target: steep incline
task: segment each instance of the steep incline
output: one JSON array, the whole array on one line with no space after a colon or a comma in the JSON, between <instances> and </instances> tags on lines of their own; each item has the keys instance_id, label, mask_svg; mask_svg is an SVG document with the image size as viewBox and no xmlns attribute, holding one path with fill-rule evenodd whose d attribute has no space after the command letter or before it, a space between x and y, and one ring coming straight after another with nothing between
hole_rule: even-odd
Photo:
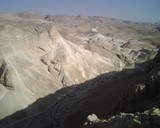
<instances>
[{"instance_id":1,"label":"steep incline","mask_svg":"<svg viewBox=\"0 0 160 128\"><path fill-rule=\"evenodd\" d=\"M115 114L117 104L121 101L121 97L123 93L132 81L132 86L142 80L142 76L144 69L140 64L141 63L152 59L159 49L159 41L160 33L154 31L156 25L152 24L134 23L100 17L72 16L41 16L34 14L17 13L19 14L0 14L0 119L5 118L0 126L19 127L56 127L56 128L69 126L73 127L82 124L88 114L93 111L97 111L101 110L98 115L105 116L103 112L107 112L108 116ZM152 77L149 76L149 82L154 83L158 81L151 81ZM155 93L154 89L153 92L147 92L150 93ZM72 124L73 119L76 121ZM148 85L149 91L150 89L150 85ZM95 105L95 109L91 107ZM157 78L157 75L152 78Z\"/></svg>"},{"instance_id":2,"label":"steep incline","mask_svg":"<svg viewBox=\"0 0 160 128\"><path fill-rule=\"evenodd\" d=\"M26 107L37 99L45 96L65 86L81 83L87 80L95 77L100 74L116 70L121 70L124 66L123 62L114 53L110 54L116 57L112 58L112 56L106 57L100 55L94 52L87 50L83 47L78 46L70 41L67 40L62 37L53 25L52 23L36 19L25 20L25 18L18 17L13 15L9 15L1 15L0 30L0 85L1 83L0 90L1 91L0 98L0 118L3 118L8 115L18 110L22 109Z\"/></svg>"}]
</instances>

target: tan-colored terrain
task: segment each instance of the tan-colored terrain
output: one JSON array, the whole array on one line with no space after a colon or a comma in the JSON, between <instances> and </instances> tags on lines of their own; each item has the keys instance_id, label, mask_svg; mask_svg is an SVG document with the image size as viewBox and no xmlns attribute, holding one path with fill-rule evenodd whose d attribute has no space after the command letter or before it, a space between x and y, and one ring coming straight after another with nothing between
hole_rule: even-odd
<instances>
[{"instance_id":1,"label":"tan-colored terrain","mask_svg":"<svg viewBox=\"0 0 160 128\"><path fill-rule=\"evenodd\" d=\"M137 77L130 78L128 75L139 74L139 72L143 74L144 68L136 63L142 63L152 59L156 54L160 46L160 32L155 31L157 26L155 24L143 23L136 23L100 17L74 16L65 16L61 15L53 16L44 16L36 14L19 13L17 14L0 14L0 119L3 119L19 110L26 108L31 104L36 103L36 108L33 108L33 114L38 113L48 108L48 103L51 108L58 103L57 108L53 108L53 116L58 119L52 119L56 127L63 127L56 123L65 120L65 116L69 116L71 109L75 112L80 106L76 102L84 96L90 94L90 90L99 86L101 82L97 82L98 76L104 74L107 76L104 80L112 80L117 74L113 72L119 72L123 69L130 70L119 76L124 75L132 81ZM116 88L118 92L116 96L121 96L120 90L124 90L128 87L126 83L131 81L124 81L125 86L118 80L120 88L115 87L118 85L113 82L113 86L104 89L100 87L98 90L103 90L100 97L104 96L106 90L107 95L111 96L112 93L116 93ZM40 98L45 98L50 94L55 95L52 101L46 100L47 103L46 108L42 105L41 101L35 102ZM63 90L64 87L67 90L59 94L56 94L58 90ZM113 96L113 99L117 99L117 104L120 99ZM77 104L77 108L72 108L75 103ZM24 117L24 118L32 114L29 112ZM62 111L70 111L65 115ZM69 98L68 95L72 95L73 98ZM83 100L84 104L92 101L87 102ZM86 81L91 81L91 83L86 83ZM105 102L110 102L112 99L108 100ZM37 110L37 105L40 110ZM95 79L96 83L93 84Z\"/></svg>"}]
</instances>

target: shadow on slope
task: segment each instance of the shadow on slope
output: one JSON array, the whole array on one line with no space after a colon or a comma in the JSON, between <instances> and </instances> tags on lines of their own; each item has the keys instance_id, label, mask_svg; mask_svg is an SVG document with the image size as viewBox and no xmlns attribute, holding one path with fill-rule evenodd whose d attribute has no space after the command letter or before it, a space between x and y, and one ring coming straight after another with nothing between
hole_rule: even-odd
<instances>
[{"instance_id":1,"label":"shadow on slope","mask_svg":"<svg viewBox=\"0 0 160 128\"><path fill-rule=\"evenodd\" d=\"M39 99L34 103L30 105L26 109L18 111L11 115L0 121L0 127L3 128L60 128L75 128L81 125L85 120L88 115L94 113L101 118L107 118L117 113L116 108L120 101L124 91L128 86L133 86L144 81L145 68L142 70L141 66L147 67L149 61L142 64L136 64L136 68L132 69L125 69L119 72L114 71L109 73L103 74L97 77L87 81L81 84L75 85L68 87L66 87L56 91L55 93Z\"/></svg>"}]
</instances>

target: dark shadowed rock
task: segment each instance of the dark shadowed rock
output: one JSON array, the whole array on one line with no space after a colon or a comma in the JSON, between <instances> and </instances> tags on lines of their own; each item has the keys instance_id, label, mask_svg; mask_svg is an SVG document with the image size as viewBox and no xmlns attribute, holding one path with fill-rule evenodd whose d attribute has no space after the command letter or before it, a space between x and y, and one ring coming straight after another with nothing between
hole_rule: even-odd
<instances>
[{"instance_id":1,"label":"dark shadowed rock","mask_svg":"<svg viewBox=\"0 0 160 128\"><path fill-rule=\"evenodd\" d=\"M156 108L152 108L151 110L146 111L142 113L137 113L133 114L127 113L122 113L119 115L113 116L107 120L100 119L95 122L89 120L89 122L87 122L81 127L84 128L159 128L160 126L160 109Z\"/></svg>"}]
</instances>

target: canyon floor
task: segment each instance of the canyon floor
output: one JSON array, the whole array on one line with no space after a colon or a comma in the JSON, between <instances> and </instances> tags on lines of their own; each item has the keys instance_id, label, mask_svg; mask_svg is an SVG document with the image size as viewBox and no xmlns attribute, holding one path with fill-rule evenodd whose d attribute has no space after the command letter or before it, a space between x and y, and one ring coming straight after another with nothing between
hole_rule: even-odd
<instances>
[{"instance_id":1,"label":"canyon floor","mask_svg":"<svg viewBox=\"0 0 160 128\"><path fill-rule=\"evenodd\" d=\"M111 127L121 128L120 125L111 125L107 122L99 119L107 119L122 112L129 113L142 112L137 116L141 117L144 111L148 110L147 113L154 113L156 110L156 118L154 122L159 122L160 92L160 52L158 52L160 47L160 35L159 28L160 24L156 23L140 23L95 16L90 16L42 15L31 13L26 13L4 14L0 13L0 18L0 127L5 128L67 128L90 127ZM150 127L158 128L160 124L156 123L154 127L152 120ZM93 120L86 118L91 114L97 119ZM147 118L151 118L154 114L150 114ZM123 118L123 114L117 118ZM85 123L87 119L91 123Z\"/></svg>"}]
</instances>

